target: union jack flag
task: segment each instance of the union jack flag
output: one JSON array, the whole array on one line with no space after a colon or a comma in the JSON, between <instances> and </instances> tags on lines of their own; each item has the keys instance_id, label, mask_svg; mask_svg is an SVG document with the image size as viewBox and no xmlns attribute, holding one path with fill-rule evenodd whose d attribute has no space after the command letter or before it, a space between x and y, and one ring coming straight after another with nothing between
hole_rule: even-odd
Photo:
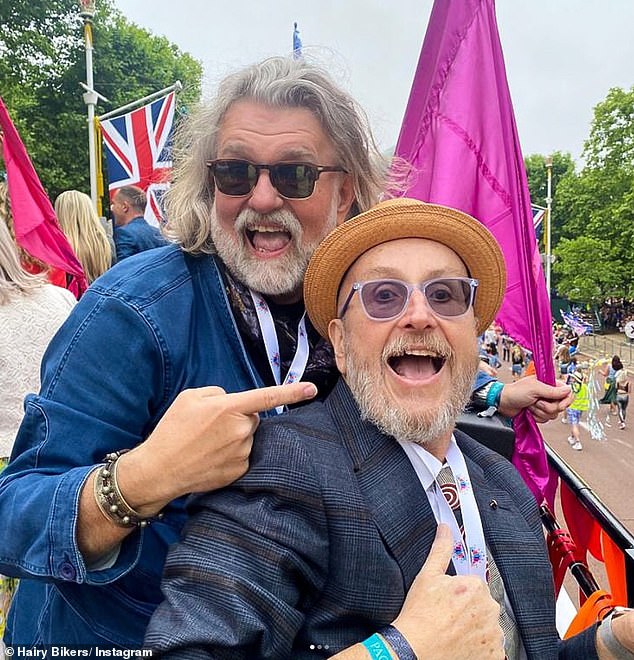
<instances>
[{"instance_id":1,"label":"union jack flag","mask_svg":"<svg viewBox=\"0 0 634 660\"><path fill-rule=\"evenodd\" d=\"M537 241L540 241L543 231L543 222L546 217L547 209L537 205L531 204L531 207L534 227Z\"/></svg>"},{"instance_id":2,"label":"union jack flag","mask_svg":"<svg viewBox=\"0 0 634 660\"><path fill-rule=\"evenodd\" d=\"M146 191L148 200L145 212L145 218L149 223L157 225L163 220L163 214L161 200L168 187L172 169L171 142L175 103L175 93L171 91L168 95L121 116L101 121L101 127L109 177L109 191L111 197L118 188L128 185L136 185Z\"/></svg>"}]
</instances>

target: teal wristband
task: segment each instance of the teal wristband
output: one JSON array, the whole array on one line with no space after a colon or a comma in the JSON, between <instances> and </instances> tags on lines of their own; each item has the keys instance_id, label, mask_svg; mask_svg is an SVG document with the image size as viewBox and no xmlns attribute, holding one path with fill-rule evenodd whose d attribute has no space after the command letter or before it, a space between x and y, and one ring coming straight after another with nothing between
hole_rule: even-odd
<instances>
[{"instance_id":1,"label":"teal wristband","mask_svg":"<svg viewBox=\"0 0 634 660\"><path fill-rule=\"evenodd\" d=\"M497 381L492 383L490 388L487 393L486 402L486 406L489 407L494 406L492 407L498 408L500 403L501 395L504 385L502 382Z\"/></svg>"},{"instance_id":2,"label":"teal wristband","mask_svg":"<svg viewBox=\"0 0 634 660\"><path fill-rule=\"evenodd\" d=\"M369 653L371 658L377 660L391 660L392 657L388 649L382 639L375 633L370 637L362 642L363 645Z\"/></svg>"}]
</instances>

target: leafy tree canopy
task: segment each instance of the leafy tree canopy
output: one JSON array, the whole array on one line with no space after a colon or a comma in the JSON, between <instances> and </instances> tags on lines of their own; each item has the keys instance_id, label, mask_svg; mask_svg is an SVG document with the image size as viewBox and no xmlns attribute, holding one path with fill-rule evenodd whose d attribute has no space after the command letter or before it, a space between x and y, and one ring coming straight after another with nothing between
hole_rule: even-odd
<instances>
[{"instance_id":1,"label":"leafy tree canopy","mask_svg":"<svg viewBox=\"0 0 634 660\"><path fill-rule=\"evenodd\" d=\"M595 302L610 297L634 298L634 174L634 87L628 91L616 88L610 90L606 99L596 106L589 137L585 143L583 155L585 165L578 173L559 159L556 153L553 158L553 231L552 242L557 260L553 267L554 285L563 294L581 302ZM544 205L539 199L545 199L545 167L542 156L530 156L525 160L533 202Z\"/></svg>"},{"instance_id":2,"label":"leafy tree canopy","mask_svg":"<svg viewBox=\"0 0 634 660\"><path fill-rule=\"evenodd\" d=\"M567 209L559 203L559 197L557 193L560 181L569 176L575 176L575 165L570 153L555 152L551 155L552 161L551 192L551 212L552 220L551 224L552 242L555 243L561 235L561 228L567 223ZM546 157L538 154L526 156L525 161L530 193L531 203L547 208L548 182L548 170L546 164Z\"/></svg>"},{"instance_id":3,"label":"leafy tree canopy","mask_svg":"<svg viewBox=\"0 0 634 660\"><path fill-rule=\"evenodd\" d=\"M53 200L62 190L73 188L89 192L89 178L87 113L79 83L86 81L83 27L76 0L42 0L35 2L0 0L0 15L10 17L3 24L12 26L0 36L0 87L5 101L45 188ZM93 68L95 89L112 102L108 105L100 101L95 113L102 114L173 84L178 79L184 87L177 100L177 111L199 99L201 90L202 68L200 63L162 37L158 37L128 21L112 4L111 0L99 0L93 26Z\"/></svg>"},{"instance_id":4,"label":"leafy tree canopy","mask_svg":"<svg viewBox=\"0 0 634 660\"><path fill-rule=\"evenodd\" d=\"M584 158L587 164L587 168L592 170L605 169L611 172L620 172L632 174L634 167L634 87L628 91L618 88L612 88L609 92L607 98L596 106L594 110L594 116L589 137L584 146Z\"/></svg>"},{"instance_id":5,"label":"leafy tree canopy","mask_svg":"<svg viewBox=\"0 0 634 660\"><path fill-rule=\"evenodd\" d=\"M619 297L623 296L622 279L623 274L622 269L614 258L609 242L584 236L573 239L562 239L554 251L556 258L553 268L553 273L558 274L557 287L559 294L574 302L599 303L610 297Z\"/></svg>"}]
</instances>

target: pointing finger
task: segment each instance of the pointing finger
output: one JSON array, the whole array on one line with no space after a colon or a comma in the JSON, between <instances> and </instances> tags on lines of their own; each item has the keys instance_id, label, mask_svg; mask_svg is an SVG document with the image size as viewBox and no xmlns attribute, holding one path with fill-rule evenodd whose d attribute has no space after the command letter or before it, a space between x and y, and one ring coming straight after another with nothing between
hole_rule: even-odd
<instances>
[{"instance_id":1,"label":"pointing finger","mask_svg":"<svg viewBox=\"0 0 634 660\"><path fill-rule=\"evenodd\" d=\"M296 382L296 383L267 387L229 394L226 395L230 408L238 412L249 414L270 410L279 406L293 404L313 398L317 393L317 389L314 384L307 382Z\"/></svg>"}]
</instances>

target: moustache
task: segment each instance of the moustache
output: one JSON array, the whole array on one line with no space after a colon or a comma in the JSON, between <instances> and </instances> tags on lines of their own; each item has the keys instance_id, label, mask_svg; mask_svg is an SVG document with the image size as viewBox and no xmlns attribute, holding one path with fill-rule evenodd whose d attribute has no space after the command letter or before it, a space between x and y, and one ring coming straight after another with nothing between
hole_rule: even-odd
<instances>
[{"instance_id":1,"label":"moustache","mask_svg":"<svg viewBox=\"0 0 634 660\"><path fill-rule=\"evenodd\" d=\"M382 359L385 363L391 358L404 355L414 350L428 352L433 355L442 358L452 364L455 360L455 354L449 343L440 337L432 333L423 333L421 334L401 336L392 340L383 348L382 355Z\"/></svg>"},{"instance_id":2,"label":"moustache","mask_svg":"<svg viewBox=\"0 0 634 660\"><path fill-rule=\"evenodd\" d=\"M239 233L243 233L247 231L253 231L260 225L275 227L277 230L289 233L292 239L296 240L301 238L302 232L302 225L291 211L283 209L266 214L261 214L254 210L249 208L242 211L235 220L235 230Z\"/></svg>"}]
</instances>

